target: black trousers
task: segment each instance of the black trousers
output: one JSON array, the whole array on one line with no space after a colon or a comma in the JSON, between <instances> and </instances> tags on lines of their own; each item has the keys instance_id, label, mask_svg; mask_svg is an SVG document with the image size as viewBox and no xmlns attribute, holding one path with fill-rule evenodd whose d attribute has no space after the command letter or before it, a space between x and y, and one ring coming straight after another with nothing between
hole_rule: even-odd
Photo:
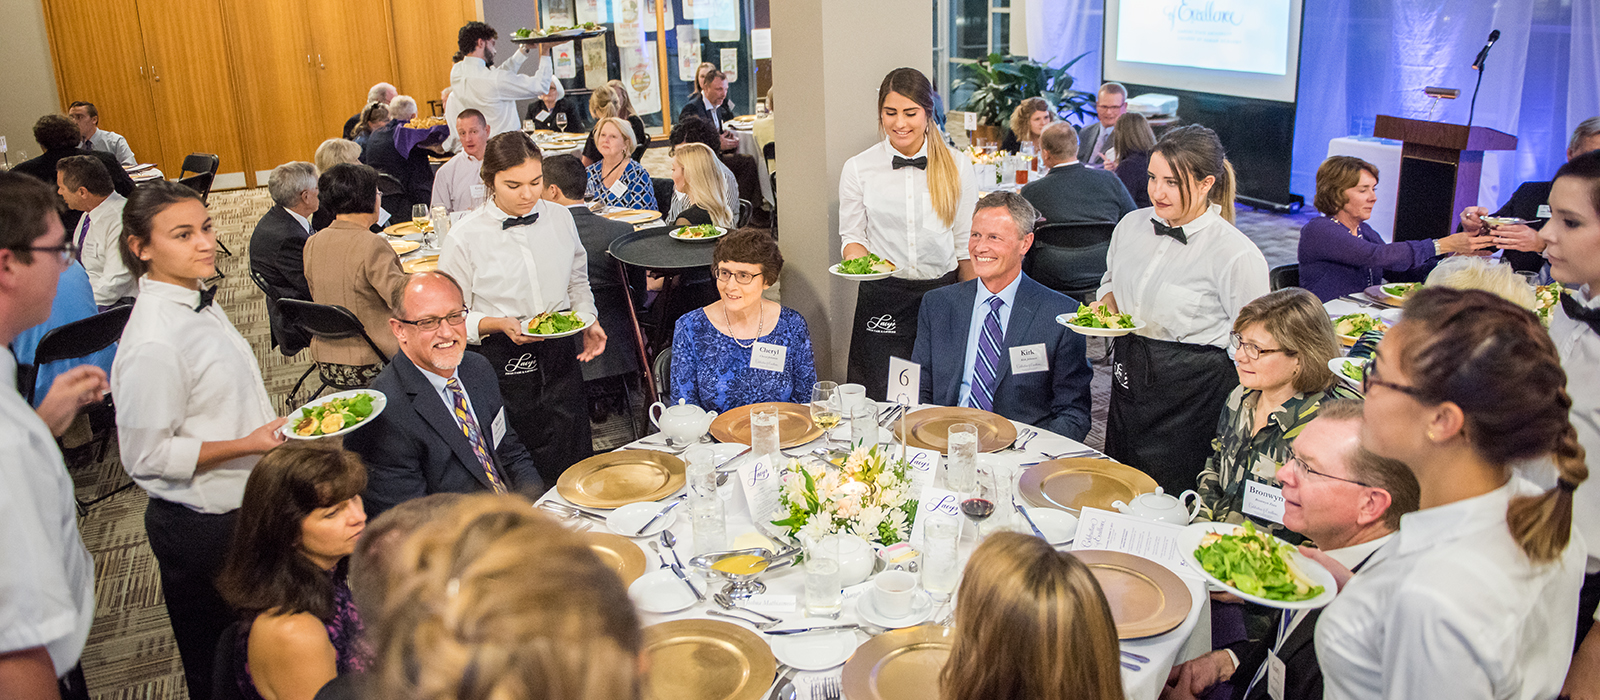
<instances>
[{"instance_id":1,"label":"black trousers","mask_svg":"<svg viewBox=\"0 0 1600 700\"><path fill-rule=\"evenodd\" d=\"M58 679L58 692L63 700L89 700L90 696L88 692L81 662Z\"/></svg>"},{"instance_id":2,"label":"black trousers","mask_svg":"<svg viewBox=\"0 0 1600 700\"><path fill-rule=\"evenodd\" d=\"M547 489L553 489L562 473L573 464L593 454L591 427L588 414L588 402L580 364L576 357L581 347L580 335L519 345L499 333L484 337L476 351L488 359L498 378L508 422L530 454Z\"/></svg>"},{"instance_id":3,"label":"black trousers","mask_svg":"<svg viewBox=\"0 0 1600 700\"><path fill-rule=\"evenodd\" d=\"M213 681L213 662L217 645L226 627L234 621L233 613L214 586L231 544L236 512L221 514L198 513L182 505L151 497L146 511L145 526L150 546L158 563L164 599L184 669L190 698L209 700Z\"/></svg>"},{"instance_id":4,"label":"black trousers","mask_svg":"<svg viewBox=\"0 0 1600 700\"><path fill-rule=\"evenodd\" d=\"M847 372L848 381L865 386L867 396L876 400L884 399L887 393L889 360L893 355L909 360L914 346L922 297L928 291L956 283L960 278L955 270L941 277L930 280L907 280L891 278L860 283L851 339Z\"/></svg>"},{"instance_id":5,"label":"black trousers","mask_svg":"<svg viewBox=\"0 0 1600 700\"><path fill-rule=\"evenodd\" d=\"M1600 573L1585 575L1580 591L1579 606L1574 651L1580 646L1595 624L1594 616L1596 611L1600 606Z\"/></svg>"},{"instance_id":6,"label":"black trousers","mask_svg":"<svg viewBox=\"0 0 1600 700\"><path fill-rule=\"evenodd\" d=\"M1208 456L1214 452L1211 446L1227 396L1238 385L1237 372L1226 351L1214 346L1154 340L1132 334L1116 338L1113 345L1112 384L1106 436L1106 454L1149 475L1170 494L1193 488Z\"/></svg>"}]
</instances>

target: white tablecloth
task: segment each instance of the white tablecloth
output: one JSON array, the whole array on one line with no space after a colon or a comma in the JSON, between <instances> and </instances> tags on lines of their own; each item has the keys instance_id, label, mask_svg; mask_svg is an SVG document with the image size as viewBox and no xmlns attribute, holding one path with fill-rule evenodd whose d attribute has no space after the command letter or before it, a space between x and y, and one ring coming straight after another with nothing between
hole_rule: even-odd
<instances>
[{"instance_id":1,"label":"white tablecloth","mask_svg":"<svg viewBox=\"0 0 1600 700\"><path fill-rule=\"evenodd\" d=\"M735 135L738 140L737 153L752 156L755 161L760 189L763 198L767 203L775 205L775 200L766 160L757 144L752 129L730 128L728 131ZM758 202L753 204L760 206Z\"/></svg>"},{"instance_id":2,"label":"white tablecloth","mask_svg":"<svg viewBox=\"0 0 1600 700\"><path fill-rule=\"evenodd\" d=\"M1398 181L1401 162L1401 142L1367 137L1351 137L1333 138L1328 145L1328 156L1341 155L1357 157L1370 163L1378 169L1380 177L1376 190L1378 198L1368 223L1386 242L1392 242Z\"/></svg>"},{"instance_id":3,"label":"white tablecloth","mask_svg":"<svg viewBox=\"0 0 1600 700\"><path fill-rule=\"evenodd\" d=\"M1124 688L1129 700L1152 700L1157 697L1173 664L1210 652L1210 601L1203 582L1186 576L1179 576L1188 585L1195 604L1182 624L1168 633L1145 639L1124 641L1120 646L1124 650L1150 659L1149 663L1136 662L1141 668L1137 671L1121 668ZM1027 443L1028 452L1004 452L979 458L1011 466L1042 460L1042 454L1057 454L1087 450L1084 444L1041 429L1039 436ZM720 490L726 505L726 533L730 542L740 535L755 530L748 506L741 491L731 481ZM778 616L790 621L803 618L804 572L797 568L787 568L762 577L769 594L793 595L797 602L797 612ZM648 626L669 620L701 618L732 622L728 619L706 614L707 609L720 609L708 601L679 612L667 614L640 613L641 624ZM669 528L678 539L677 548L686 565L694 549L689 518L681 514ZM867 583L845 588L846 600L839 621L852 623L861 621L856 612L856 602L871 584L869 578ZM841 674L842 666L827 671L799 674L796 683L805 698L804 686L819 678ZM636 539L653 570L659 563L656 554L648 549L645 539ZM950 603L937 607L928 622L939 622L950 613ZM571 505L552 488L540 500ZM621 449L663 449L658 445L636 442ZM788 450L795 455L821 446L820 441ZM704 593L709 594L705 579L697 574L691 577ZM970 553L970 538L963 536L963 561ZM865 643L870 637L866 632L856 631L857 643ZM720 590L723 581L712 581L710 590ZM605 531L605 525L595 523L595 529ZM1013 422L1020 429L1028 426ZM743 625L754 632L754 625Z\"/></svg>"}]
</instances>

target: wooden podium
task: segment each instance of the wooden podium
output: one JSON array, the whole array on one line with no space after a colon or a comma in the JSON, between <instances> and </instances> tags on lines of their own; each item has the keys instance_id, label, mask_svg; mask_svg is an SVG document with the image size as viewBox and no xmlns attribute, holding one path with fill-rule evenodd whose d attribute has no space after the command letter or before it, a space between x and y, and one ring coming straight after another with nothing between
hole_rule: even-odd
<instances>
[{"instance_id":1,"label":"wooden podium","mask_svg":"<svg viewBox=\"0 0 1600 700\"><path fill-rule=\"evenodd\" d=\"M1423 240L1440 238L1454 232L1459 212L1466 207L1478 204L1479 182L1484 150L1516 150L1517 137L1490 128L1417 120L1379 114L1376 119L1374 136L1403 142L1393 234L1394 240Z\"/></svg>"}]
</instances>

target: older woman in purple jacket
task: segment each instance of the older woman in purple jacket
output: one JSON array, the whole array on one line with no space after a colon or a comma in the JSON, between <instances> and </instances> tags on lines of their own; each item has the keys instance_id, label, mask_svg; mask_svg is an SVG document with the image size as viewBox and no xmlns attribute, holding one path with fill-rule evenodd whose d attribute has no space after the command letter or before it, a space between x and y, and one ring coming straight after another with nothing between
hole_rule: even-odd
<instances>
[{"instance_id":1,"label":"older woman in purple jacket","mask_svg":"<svg viewBox=\"0 0 1600 700\"><path fill-rule=\"evenodd\" d=\"M1324 302L1383 282L1383 271L1426 273L1442 256L1458 254L1488 254L1474 251L1493 247L1492 236L1473 237L1465 233L1458 233L1436 240L1384 242L1378 233L1365 223L1370 217L1376 200L1377 167L1367 162L1350 156L1331 156L1319 167L1314 205L1324 216L1310 221L1302 228L1298 249L1300 286L1314 293Z\"/></svg>"}]
</instances>

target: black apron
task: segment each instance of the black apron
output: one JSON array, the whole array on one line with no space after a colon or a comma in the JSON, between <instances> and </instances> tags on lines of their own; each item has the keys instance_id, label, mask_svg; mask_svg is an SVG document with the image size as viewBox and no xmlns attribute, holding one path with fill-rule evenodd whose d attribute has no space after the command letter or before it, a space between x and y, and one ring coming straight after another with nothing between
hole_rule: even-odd
<instances>
[{"instance_id":1,"label":"black apron","mask_svg":"<svg viewBox=\"0 0 1600 700\"><path fill-rule=\"evenodd\" d=\"M1132 334L1116 338L1113 344L1112 387L1106 432L1106 454L1149 475L1169 494L1194 488L1207 458L1214 453L1211 443L1228 396L1238 383L1236 368L1225 350L1214 346L1156 340Z\"/></svg>"},{"instance_id":2,"label":"black apron","mask_svg":"<svg viewBox=\"0 0 1600 700\"><path fill-rule=\"evenodd\" d=\"M849 382L864 385L868 397L881 400L887 395L889 359L892 355L910 360L916 336L921 299L926 292L955 283L959 280L956 270L929 280L906 280L893 277L860 283L853 325L847 375Z\"/></svg>"},{"instance_id":3,"label":"black apron","mask_svg":"<svg viewBox=\"0 0 1600 700\"><path fill-rule=\"evenodd\" d=\"M566 468L593 454L587 396L577 355L581 349L581 334L563 338L518 345L501 333L483 336L482 344L473 349L488 359L497 377L508 422L530 454L547 488L553 488Z\"/></svg>"}]
</instances>

